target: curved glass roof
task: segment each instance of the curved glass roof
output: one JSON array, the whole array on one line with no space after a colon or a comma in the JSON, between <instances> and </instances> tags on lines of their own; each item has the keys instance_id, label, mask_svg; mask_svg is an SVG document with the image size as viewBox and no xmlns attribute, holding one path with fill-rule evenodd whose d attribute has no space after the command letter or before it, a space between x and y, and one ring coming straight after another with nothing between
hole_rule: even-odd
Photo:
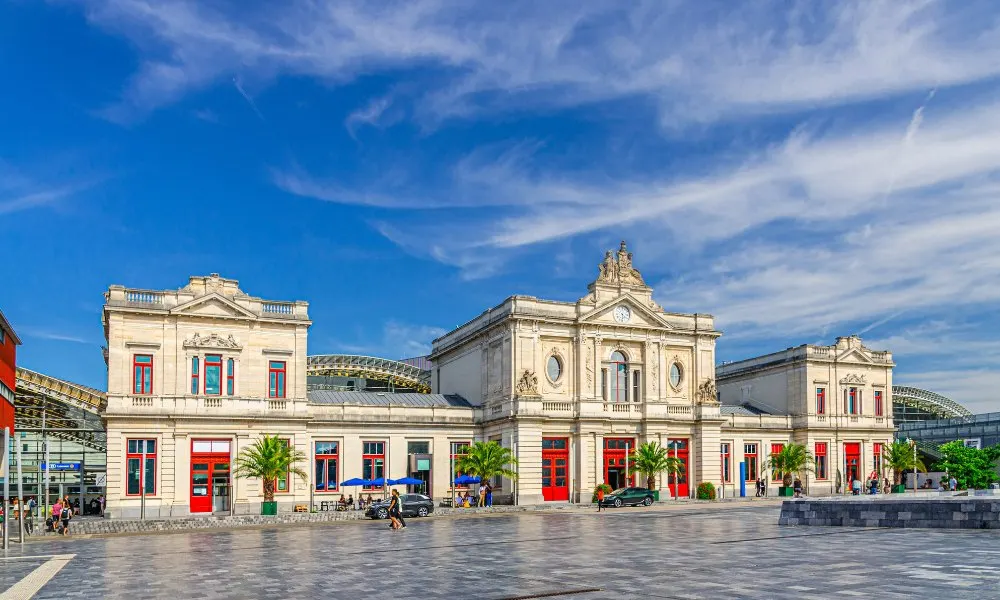
<instances>
[{"instance_id":1,"label":"curved glass roof","mask_svg":"<svg viewBox=\"0 0 1000 600\"><path fill-rule=\"evenodd\" d=\"M307 376L359 377L376 380L390 380L398 385L412 388L422 393L430 393L430 371L406 362L370 356L339 354L309 356L307 360Z\"/></svg>"},{"instance_id":2,"label":"curved glass roof","mask_svg":"<svg viewBox=\"0 0 1000 600\"><path fill-rule=\"evenodd\" d=\"M899 403L929 412L944 418L971 416L971 412L960 404L942 395L920 388L905 386L893 386L893 403Z\"/></svg>"}]
</instances>

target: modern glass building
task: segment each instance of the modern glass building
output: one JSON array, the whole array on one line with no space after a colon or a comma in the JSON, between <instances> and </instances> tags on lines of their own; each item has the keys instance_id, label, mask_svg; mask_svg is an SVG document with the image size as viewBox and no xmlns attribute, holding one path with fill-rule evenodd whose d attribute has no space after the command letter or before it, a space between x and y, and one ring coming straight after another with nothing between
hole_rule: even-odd
<instances>
[{"instance_id":1,"label":"modern glass building","mask_svg":"<svg viewBox=\"0 0 1000 600\"><path fill-rule=\"evenodd\" d=\"M897 433L897 439L914 439L923 445L936 447L942 444L961 439L966 445L981 448L1000 444L1000 412L989 413L942 419L916 421L900 424Z\"/></svg>"}]
</instances>

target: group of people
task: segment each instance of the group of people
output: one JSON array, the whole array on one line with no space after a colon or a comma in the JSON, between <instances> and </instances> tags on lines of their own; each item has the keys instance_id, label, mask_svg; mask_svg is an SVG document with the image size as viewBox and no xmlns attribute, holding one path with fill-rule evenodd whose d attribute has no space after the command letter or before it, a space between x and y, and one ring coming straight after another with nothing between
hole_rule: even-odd
<instances>
[{"instance_id":1,"label":"group of people","mask_svg":"<svg viewBox=\"0 0 1000 600\"><path fill-rule=\"evenodd\" d=\"M767 480L763 477L758 477L755 484L756 490L755 497L767 497ZM803 484L800 478L796 477L792 483L793 495L796 498L801 498L803 491Z\"/></svg>"},{"instance_id":2,"label":"group of people","mask_svg":"<svg viewBox=\"0 0 1000 600\"><path fill-rule=\"evenodd\" d=\"M337 503L336 510L341 511L354 510L352 509L363 510L374 502L373 496L370 494L365 498L359 495L356 505L352 495L350 495L346 498L342 493Z\"/></svg>"},{"instance_id":3,"label":"group of people","mask_svg":"<svg viewBox=\"0 0 1000 600\"><path fill-rule=\"evenodd\" d=\"M51 516L46 519L46 525L47 531L52 531L57 532L64 536L69 534L70 521L76 513L78 515L79 501L78 499L75 509L68 496L65 496L57 501L52 507Z\"/></svg>"},{"instance_id":4,"label":"group of people","mask_svg":"<svg viewBox=\"0 0 1000 600\"><path fill-rule=\"evenodd\" d=\"M493 489L489 482L484 482L480 484L478 491L478 497L472 496L469 491L461 492L457 493L455 500L455 507L471 508L472 507L491 507L493 500L492 496Z\"/></svg>"},{"instance_id":5,"label":"group of people","mask_svg":"<svg viewBox=\"0 0 1000 600\"><path fill-rule=\"evenodd\" d=\"M938 491L956 491L958 488L958 483L955 477L952 476L948 479L942 477L939 481L937 488ZM927 478L922 488L925 489L935 489L931 478Z\"/></svg>"}]
</instances>

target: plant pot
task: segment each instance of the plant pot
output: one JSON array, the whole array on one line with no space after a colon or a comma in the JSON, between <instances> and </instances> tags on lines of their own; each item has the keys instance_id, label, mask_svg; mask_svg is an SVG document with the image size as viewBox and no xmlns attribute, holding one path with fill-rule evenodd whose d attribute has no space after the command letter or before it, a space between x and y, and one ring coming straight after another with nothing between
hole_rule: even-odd
<instances>
[{"instance_id":1,"label":"plant pot","mask_svg":"<svg viewBox=\"0 0 1000 600\"><path fill-rule=\"evenodd\" d=\"M269 516L273 516L277 515L277 507L278 503L275 501L270 502L261 502L261 515Z\"/></svg>"},{"instance_id":2,"label":"plant pot","mask_svg":"<svg viewBox=\"0 0 1000 600\"><path fill-rule=\"evenodd\" d=\"M651 490L653 497L654 501L659 502L660 500L660 490Z\"/></svg>"},{"instance_id":3,"label":"plant pot","mask_svg":"<svg viewBox=\"0 0 1000 600\"><path fill-rule=\"evenodd\" d=\"M905 484L900 484L896 485L893 485L891 489L892 494L893 493L905 493L906 489L906 488Z\"/></svg>"},{"instance_id":4,"label":"plant pot","mask_svg":"<svg viewBox=\"0 0 1000 600\"><path fill-rule=\"evenodd\" d=\"M794 497L794 487L789 487L779 486L778 491L778 497Z\"/></svg>"}]
</instances>

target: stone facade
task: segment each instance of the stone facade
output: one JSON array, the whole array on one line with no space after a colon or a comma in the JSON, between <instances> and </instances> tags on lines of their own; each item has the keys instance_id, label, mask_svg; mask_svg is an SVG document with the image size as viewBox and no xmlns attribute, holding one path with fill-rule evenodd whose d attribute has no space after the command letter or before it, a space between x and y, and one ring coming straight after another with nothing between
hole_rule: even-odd
<instances>
[{"instance_id":1,"label":"stone facade","mask_svg":"<svg viewBox=\"0 0 1000 600\"><path fill-rule=\"evenodd\" d=\"M803 483L810 495L827 495L848 490L848 460L856 460L858 474L863 483L873 470L883 477L877 450L879 445L892 443L894 428L892 417L892 369L895 365L890 352L867 349L858 336L840 337L832 346L804 345L751 359L723 364L716 368L720 398L728 418L722 427L722 443L731 443L733 476L727 490L734 494L738 489L738 467L747 444L757 444L759 472L773 482L778 480L765 466L766 457L778 444L802 443L815 455L818 446L826 449L826 477L819 477L816 471L806 473ZM729 407L741 407L747 410L728 410Z\"/></svg>"},{"instance_id":2,"label":"stone facade","mask_svg":"<svg viewBox=\"0 0 1000 600\"><path fill-rule=\"evenodd\" d=\"M517 481L497 480L497 496L514 495L520 504L554 501L588 502L596 484L626 485L626 452L647 441L659 442L686 464L676 481L660 475L655 484L665 495L693 496L699 481L722 482L728 472L726 496L737 495L738 462L746 444L756 444L759 468L763 468L773 443L828 443L829 476L808 482L810 493L832 493L843 443L859 443L858 465L869 465L874 444L891 440L891 354L867 350L855 336L828 347L807 346L715 368L715 346L720 334L711 315L668 312L656 303L624 243L606 254L586 295L571 303L515 295L433 342L431 383L436 401L411 401L391 393L367 397L307 390L308 303L264 300L244 294L236 281L218 276L194 277L181 289L164 291L109 287L103 314L107 346L108 509L116 517L136 516L144 505L146 516L184 516L192 512L253 514L260 510L260 482L232 479L224 505L201 506L205 480L198 471L228 468L235 456L264 433L281 437L307 457L307 482L293 477L281 483L277 495L280 511L362 491L356 488L323 490L321 474L331 481L367 477L362 465L378 460L388 478L408 476L419 453L429 467L429 485L435 500L451 495L451 461L456 445L493 439L512 449L519 462ZM849 388L857 392L858 414L843 413L834 397ZM828 387L827 412L815 415L809 395L818 384ZM314 462L320 448L335 448L335 464ZM146 474L140 474L142 439L150 445ZM884 418L874 414L873 393L881 390ZM140 495L139 477L149 482L147 496ZM207 451L216 463L205 464Z\"/></svg>"},{"instance_id":3,"label":"stone facade","mask_svg":"<svg viewBox=\"0 0 1000 600\"><path fill-rule=\"evenodd\" d=\"M652 299L652 290L644 282L623 242L618 252L608 252L587 295L575 302L561 302L515 295L435 341L431 358L434 368L432 386L437 392L461 394L482 410L483 439L494 439L513 449L520 463L519 481L514 484L521 502L543 501L543 440L567 440L569 499L588 502L594 486L605 481L605 438L630 441L631 447L650 440L666 445L671 438L684 444L689 468L685 482L715 480L719 469L718 438L722 419L714 390L715 340L720 336L710 315L667 312Z\"/></svg>"}]
</instances>

